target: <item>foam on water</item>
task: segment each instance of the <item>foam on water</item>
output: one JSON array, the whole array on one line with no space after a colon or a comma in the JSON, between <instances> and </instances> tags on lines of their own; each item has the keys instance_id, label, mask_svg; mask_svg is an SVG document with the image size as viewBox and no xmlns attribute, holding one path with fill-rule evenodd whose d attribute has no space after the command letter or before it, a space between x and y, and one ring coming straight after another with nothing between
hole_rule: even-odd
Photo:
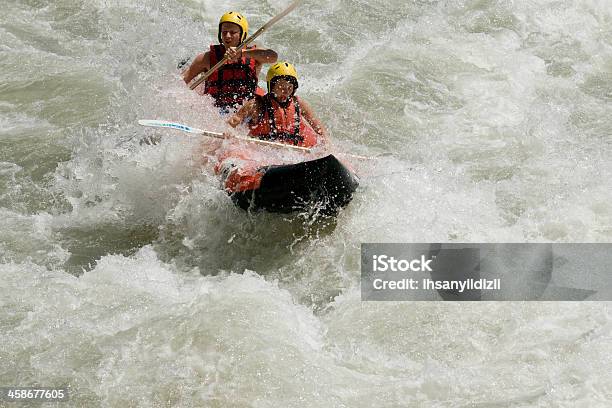
<instances>
[{"instance_id":1,"label":"foam on water","mask_svg":"<svg viewBox=\"0 0 612 408\"><path fill-rule=\"evenodd\" d=\"M178 405L351 406L364 407L380 404L416 406L424 404L526 406L572 403L599 406L606 400L611 379L596 373L608 372L612 365L608 356L612 324L609 308L600 304L516 304L510 309L504 303L471 305L418 303L361 303L358 288L348 289L330 305L324 317L317 317L303 305L296 304L290 292L252 272L203 278L197 271L186 273L160 261L151 247L145 247L132 257L104 256L93 270L78 278L59 270L50 270L33 263L6 264L2 267L4 295L2 306L11 312L2 314L0 352L7 357L2 376L21 383L70 383L73 405L125 406Z\"/></svg>"}]
</instances>

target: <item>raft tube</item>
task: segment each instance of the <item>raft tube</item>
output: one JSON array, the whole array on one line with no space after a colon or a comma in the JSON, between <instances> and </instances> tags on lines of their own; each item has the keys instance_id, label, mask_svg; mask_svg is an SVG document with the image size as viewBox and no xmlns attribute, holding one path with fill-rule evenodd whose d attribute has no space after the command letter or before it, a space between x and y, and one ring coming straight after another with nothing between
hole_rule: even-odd
<instances>
[{"instance_id":1,"label":"raft tube","mask_svg":"<svg viewBox=\"0 0 612 408\"><path fill-rule=\"evenodd\" d=\"M243 169L235 168L225 173L225 187L235 204L243 209L254 211L262 210L278 213L289 213L297 211L306 211L315 207L322 214L335 215L339 209L347 205L352 199L353 194L358 186L358 178L353 174L332 154L319 159L292 164L280 165L273 165L254 168L247 172ZM236 175L241 175L240 179L246 183L237 182Z\"/></svg>"}]
</instances>

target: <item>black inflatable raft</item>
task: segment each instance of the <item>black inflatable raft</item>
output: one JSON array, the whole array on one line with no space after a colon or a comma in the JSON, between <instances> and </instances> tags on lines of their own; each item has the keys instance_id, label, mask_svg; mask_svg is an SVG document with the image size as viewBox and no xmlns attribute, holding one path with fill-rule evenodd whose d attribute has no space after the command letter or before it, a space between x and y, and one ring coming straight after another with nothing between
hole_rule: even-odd
<instances>
[{"instance_id":1,"label":"black inflatable raft","mask_svg":"<svg viewBox=\"0 0 612 408\"><path fill-rule=\"evenodd\" d=\"M354 192L358 186L358 179L339 161L332 154L319 159L295 164L263 167L264 174L258 189L232 193L231 196L236 205L246 210L263 210L271 212L284 213L308 210L314 208L326 215L335 215L339 208L346 206L351 200Z\"/></svg>"}]
</instances>

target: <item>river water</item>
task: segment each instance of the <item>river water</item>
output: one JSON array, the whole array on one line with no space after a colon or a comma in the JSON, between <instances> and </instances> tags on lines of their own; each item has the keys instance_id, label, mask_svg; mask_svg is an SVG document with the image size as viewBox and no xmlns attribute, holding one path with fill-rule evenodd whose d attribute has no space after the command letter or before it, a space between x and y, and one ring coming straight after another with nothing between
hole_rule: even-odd
<instances>
[{"instance_id":1,"label":"river water","mask_svg":"<svg viewBox=\"0 0 612 408\"><path fill-rule=\"evenodd\" d=\"M518 303L360 302L360 243L373 242L612 242L612 9L608 0L558 1L464 0L460 1L338 0L304 3L258 40L295 64L300 76L299 95L309 102L329 129L337 150L376 158L354 163L362 178L353 202L332 221L297 215L248 214L234 207L209 171L199 166L198 139L183 133L139 128L137 119L166 119L220 132L227 129L207 100L188 90L177 76L176 62L206 49L215 36L220 14L233 8L248 15L253 32L288 4L283 1L141 0L6 0L0 24L0 386L70 386L71 406L290 407L606 407L612 405L612 317L609 303ZM140 138L153 135L163 137L159 145L140 145Z\"/></svg>"}]
</instances>

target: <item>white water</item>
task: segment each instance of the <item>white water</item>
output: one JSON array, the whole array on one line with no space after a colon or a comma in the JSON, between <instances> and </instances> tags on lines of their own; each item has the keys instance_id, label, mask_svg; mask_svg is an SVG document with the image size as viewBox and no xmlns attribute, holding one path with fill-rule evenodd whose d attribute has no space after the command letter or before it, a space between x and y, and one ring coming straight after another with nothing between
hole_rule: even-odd
<instances>
[{"instance_id":1,"label":"white water","mask_svg":"<svg viewBox=\"0 0 612 408\"><path fill-rule=\"evenodd\" d=\"M220 132L225 127L208 104L182 86L175 72L176 61L204 49L215 35L217 16L233 7L246 13L254 30L287 4L281 2L141 1L10 1L0 19L0 334L0 385L71 385L72 406L339 406L471 406L488 407L609 406L612 400L611 319L608 303L361 303L359 296L359 250L361 242L610 242L612 235L612 43L612 15L607 1L558 2L502 1L396 2L336 1L302 6L262 37L262 42L296 64L301 78L299 93L320 114L340 150L371 156L388 153L373 162L355 163L363 178L354 200L333 222L313 222L303 215L247 214L234 207L210 174L197 165L197 140L184 134L138 128L136 119L166 119ZM139 145L139 138L164 133L162 145Z\"/></svg>"}]
</instances>

